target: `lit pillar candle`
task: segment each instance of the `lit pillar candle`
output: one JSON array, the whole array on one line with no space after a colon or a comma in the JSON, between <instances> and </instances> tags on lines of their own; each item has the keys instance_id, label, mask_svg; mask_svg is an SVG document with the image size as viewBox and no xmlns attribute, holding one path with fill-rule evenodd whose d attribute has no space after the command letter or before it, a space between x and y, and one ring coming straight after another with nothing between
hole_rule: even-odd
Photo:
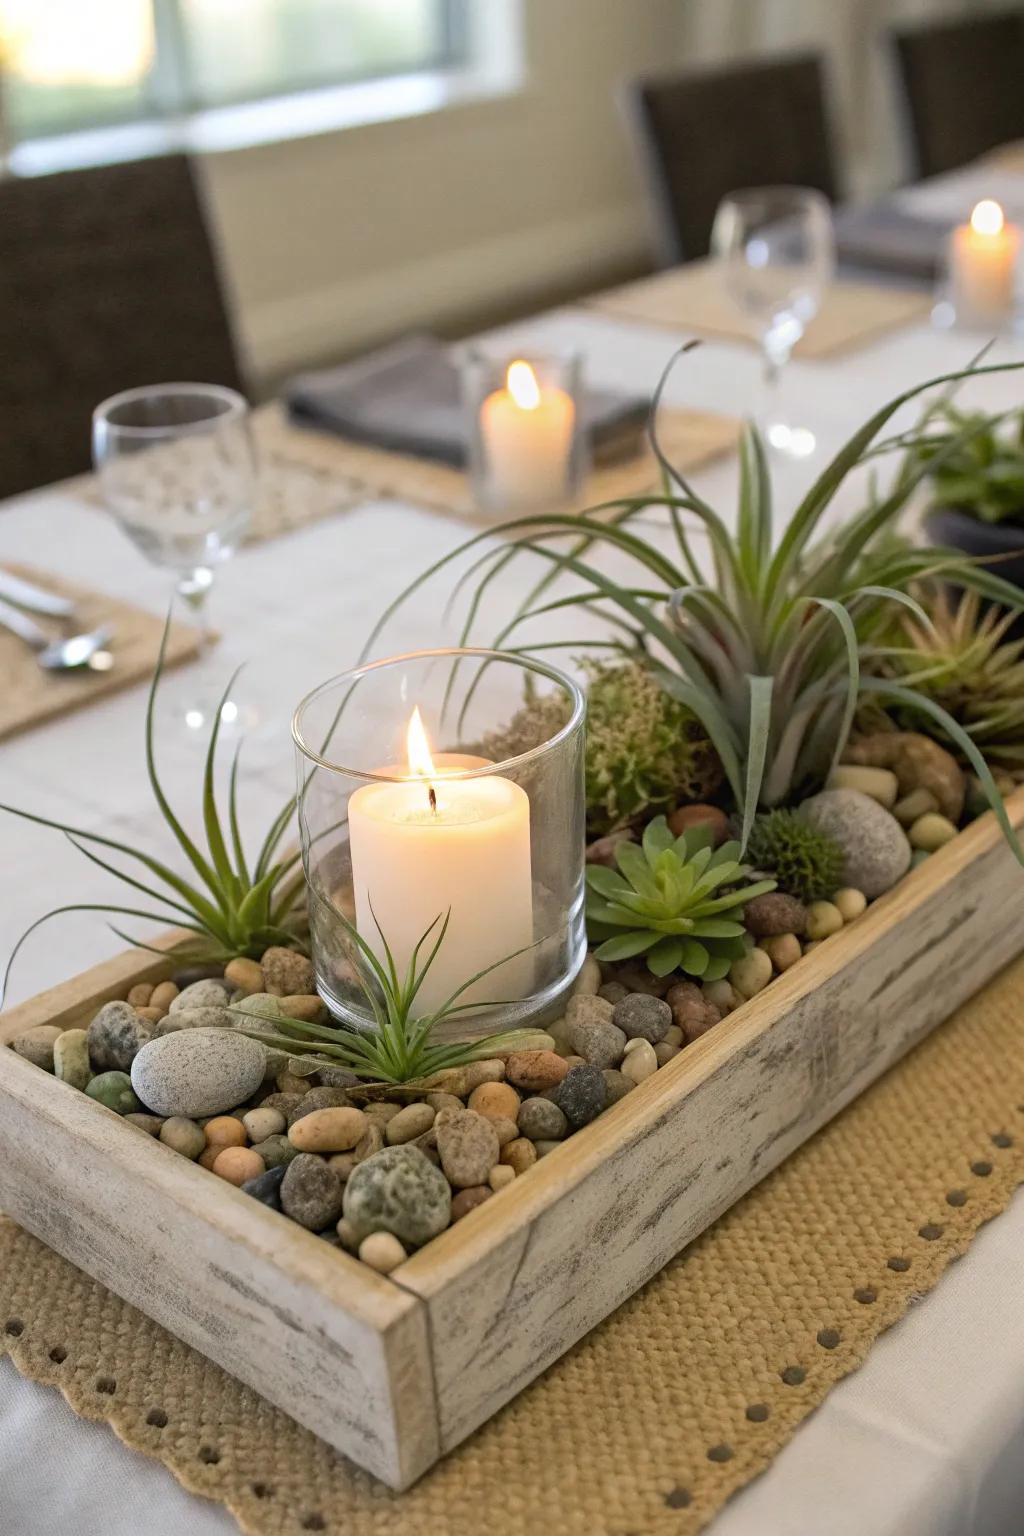
<instances>
[{"instance_id":1,"label":"lit pillar candle","mask_svg":"<svg viewBox=\"0 0 1024 1536\"><path fill-rule=\"evenodd\" d=\"M491 500L505 507L541 507L555 505L567 499L575 421L575 405L571 396L562 389L539 385L535 373L526 361L515 361L508 367L506 386L491 393L482 403L480 426Z\"/></svg>"},{"instance_id":2,"label":"lit pillar candle","mask_svg":"<svg viewBox=\"0 0 1024 1536\"><path fill-rule=\"evenodd\" d=\"M1001 206L992 200L982 200L974 209L969 223L956 228L952 235L950 253L951 296L957 317L969 323L999 323L1010 316L1014 306L1019 238L1018 228L1005 222Z\"/></svg>"},{"instance_id":3,"label":"lit pillar candle","mask_svg":"<svg viewBox=\"0 0 1024 1536\"><path fill-rule=\"evenodd\" d=\"M348 818L357 930L382 959L381 929L403 977L416 944L432 921L452 910L447 935L417 995L416 1012L423 1014L440 1006L469 978L533 942L529 798L521 787L499 774L462 779L447 776L485 761L456 755L431 756L417 708L409 725L407 777L364 785L349 797ZM533 956L525 953L481 979L457 1001L479 1003L521 999L533 988ZM440 929L439 923L419 956L425 960Z\"/></svg>"}]
</instances>

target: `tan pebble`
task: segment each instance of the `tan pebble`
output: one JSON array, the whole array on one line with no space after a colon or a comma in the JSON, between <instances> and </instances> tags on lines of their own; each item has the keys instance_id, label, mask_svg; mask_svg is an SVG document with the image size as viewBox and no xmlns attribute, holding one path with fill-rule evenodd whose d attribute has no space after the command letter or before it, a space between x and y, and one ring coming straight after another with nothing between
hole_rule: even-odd
<instances>
[{"instance_id":1,"label":"tan pebble","mask_svg":"<svg viewBox=\"0 0 1024 1536\"><path fill-rule=\"evenodd\" d=\"M255 1144L267 1139L269 1136L284 1133L286 1126L286 1117L279 1109L258 1107L243 1114L242 1123L251 1142Z\"/></svg>"},{"instance_id":2,"label":"tan pebble","mask_svg":"<svg viewBox=\"0 0 1024 1536\"><path fill-rule=\"evenodd\" d=\"M487 1185L481 1185L464 1188L460 1190L453 1196L451 1208L451 1219L453 1223L463 1218L472 1210L483 1203L492 1196L493 1190Z\"/></svg>"},{"instance_id":3,"label":"tan pebble","mask_svg":"<svg viewBox=\"0 0 1024 1536\"><path fill-rule=\"evenodd\" d=\"M362 1110L349 1107L338 1107L315 1110L294 1122L289 1129L288 1138L292 1145L304 1152L339 1152L354 1149L367 1132L370 1124Z\"/></svg>"},{"instance_id":4,"label":"tan pebble","mask_svg":"<svg viewBox=\"0 0 1024 1536\"><path fill-rule=\"evenodd\" d=\"M601 1072L606 1084L607 1100L607 1108L621 1099L637 1085L632 1078L624 1076L622 1072L616 1069L606 1069Z\"/></svg>"},{"instance_id":5,"label":"tan pebble","mask_svg":"<svg viewBox=\"0 0 1024 1536\"><path fill-rule=\"evenodd\" d=\"M586 1058L574 1053L570 1053L563 1058L566 1063L567 1071L573 1067L583 1065L588 1065Z\"/></svg>"},{"instance_id":6,"label":"tan pebble","mask_svg":"<svg viewBox=\"0 0 1024 1536\"><path fill-rule=\"evenodd\" d=\"M545 1157L558 1148L563 1143L557 1140L541 1139L533 1143L538 1159Z\"/></svg>"},{"instance_id":7,"label":"tan pebble","mask_svg":"<svg viewBox=\"0 0 1024 1536\"><path fill-rule=\"evenodd\" d=\"M206 1148L205 1131L192 1120L185 1117L175 1116L166 1120L159 1133L159 1139L177 1153L193 1160L199 1157Z\"/></svg>"},{"instance_id":8,"label":"tan pebble","mask_svg":"<svg viewBox=\"0 0 1024 1536\"><path fill-rule=\"evenodd\" d=\"M659 1067L663 1066L674 1057L680 1054L681 1048L678 1046L668 1044L665 1040L654 1044L654 1051Z\"/></svg>"},{"instance_id":9,"label":"tan pebble","mask_svg":"<svg viewBox=\"0 0 1024 1536\"><path fill-rule=\"evenodd\" d=\"M957 835L957 828L953 822L938 813L927 813L916 820L911 826L908 833L909 841L914 848L928 852L934 852L953 840Z\"/></svg>"},{"instance_id":10,"label":"tan pebble","mask_svg":"<svg viewBox=\"0 0 1024 1536\"><path fill-rule=\"evenodd\" d=\"M515 1168L509 1164L499 1163L489 1171L488 1181L492 1190L496 1192L510 1184L515 1180L516 1174Z\"/></svg>"},{"instance_id":11,"label":"tan pebble","mask_svg":"<svg viewBox=\"0 0 1024 1536\"><path fill-rule=\"evenodd\" d=\"M820 941L840 931L843 925L843 917L841 911L833 902L820 901L809 904L806 931L808 939L812 941Z\"/></svg>"},{"instance_id":12,"label":"tan pebble","mask_svg":"<svg viewBox=\"0 0 1024 1536\"><path fill-rule=\"evenodd\" d=\"M360 1239L355 1228L347 1219L341 1218L337 1224L337 1234L342 1247L350 1253L357 1253L360 1246Z\"/></svg>"},{"instance_id":13,"label":"tan pebble","mask_svg":"<svg viewBox=\"0 0 1024 1536\"><path fill-rule=\"evenodd\" d=\"M357 1164L365 1160L383 1148L385 1141L385 1128L379 1123L368 1121L365 1132L352 1151Z\"/></svg>"},{"instance_id":14,"label":"tan pebble","mask_svg":"<svg viewBox=\"0 0 1024 1536\"><path fill-rule=\"evenodd\" d=\"M355 1152L345 1152L330 1155L327 1160L329 1165L336 1171L343 1181L347 1181L358 1164Z\"/></svg>"},{"instance_id":15,"label":"tan pebble","mask_svg":"<svg viewBox=\"0 0 1024 1536\"><path fill-rule=\"evenodd\" d=\"M447 1110L461 1111L464 1107L462 1101L452 1094L444 1092L432 1092L425 1095L425 1102L438 1113Z\"/></svg>"},{"instance_id":16,"label":"tan pebble","mask_svg":"<svg viewBox=\"0 0 1024 1536\"><path fill-rule=\"evenodd\" d=\"M207 1146L223 1148L244 1145L247 1139L246 1130L243 1123L231 1115L223 1115L210 1118L206 1123L204 1128Z\"/></svg>"},{"instance_id":17,"label":"tan pebble","mask_svg":"<svg viewBox=\"0 0 1024 1536\"><path fill-rule=\"evenodd\" d=\"M196 1160L201 1166L211 1171L216 1159L226 1148L215 1145L206 1147Z\"/></svg>"},{"instance_id":18,"label":"tan pebble","mask_svg":"<svg viewBox=\"0 0 1024 1536\"><path fill-rule=\"evenodd\" d=\"M840 912L845 923L853 921L865 911L867 906L867 899L863 892L854 888L842 888L835 893L832 899L834 904Z\"/></svg>"},{"instance_id":19,"label":"tan pebble","mask_svg":"<svg viewBox=\"0 0 1024 1536\"><path fill-rule=\"evenodd\" d=\"M257 1177L266 1171L266 1166L262 1157L251 1148L236 1146L229 1146L221 1149L212 1164L212 1170L216 1175L237 1186Z\"/></svg>"},{"instance_id":20,"label":"tan pebble","mask_svg":"<svg viewBox=\"0 0 1024 1536\"><path fill-rule=\"evenodd\" d=\"M514 1053L506 1059L506 1078L516 1088L532 1094L555 1087L566 1075L568 1068L564 1060L553 1050L533 1050Z\"/></svg>"},{"instance_id":21,"label":"tan pebble","mask_svg":"<svg viewBox=\"0 0 1024 1536\"><path fill-rule=\"evenodd\" d=\"M135 1008L148 1007L154 990L154 983L142 982L132 986L127 995L126 1001Z\"/></svg>"},{"instance_id":22,"label":"tan pebble","mask_svg":"<svg viewBox=\"0 0 1024 1536\"><path fill-rule=\"evenodd\" d=\"M683 1045L685 1037L682 1029L673 1023L666 1032L663 1042L665 1044L681 1047Z\"/></svg>"},{"instance_id":23,"label":"tan pebble","mask_svg":"<svg viewBox=\"0 0 1024 1536\"><path fill-rule=\"evenodd\" d=\"M519 1137L502 1147L500 1162L512 1167L517 1175L523 1174L537 1159L537 1153L533 1142L524 1137Z\"/></svg>"},{"instance_id":24,"label":"tan pebble","mask_svg":"<svg viewBox=\"0 0 1024 1536\"><path fill-rule=\"evenodd\" d=\"M602 978L600 964L592 954L588 953L578 974L572 986L572 995L579 996L596 995L602 983Z\"/></svg>"},{"instance_id":25,"label":"tan pebble","mask_svg":"<svg viewBox=\"0 0 1024 1536\"><path fill-rule=\"evenodd\" d=\"M793 933L774 936L760 940L757 947L764 951L769 957L776 971L783 972L787 970L801 958L803 952L799 938Z\"/></svg>"},{"instance_id":26,"label":"tan pebble","mask_svg":"<svg viewBox=\"0 0 1024 1536\"><path fill-rule=\"evenodd\" d=\"M326 1011L322 999L316 994L297 994L281 997L278 1002L281 1013L294 1020L311 1023L318 1023L324 1018Z\"/></svg>"},{"instance_id":27,"label":"tan pebble","mask_svg":"<svg viewBox=\"0 0 1024 1536\"><path fill-rule=\"evenodd\" d=\"M309 1089L309 1083L305 1077L297 1075L286 1069L278 1074L275 1080L276 1088L279 1093L292 1093L303 1094Z\"/></svg>"},{"instance_id":28,"label":"tan pebble","mask_svg":"<svg viewBox=\"0 0 1024 1536\"><path fill-rule=\"evenodd\" d=\"M771 960L763 950L754 948L731 965L728 978L735 991L744 999L753 997L766 986L773 976L773 968Z\"/></svg>"},{"instance_id":29,"label":"tan pebble","mask_svg":"<svg viewBox=\"0 0 1024 1536\"><path fill-rule=\"evenodd\" d=\"M265 983L261 966L254 960L243 957L236 957L225 966L224 977L237 990L248 996L263 992Z\"/></svg>"},{"instance_id":30,"label":"tan pebble","mask_svg":"<svg viewBox=\"0 0 1024 1536\"><path fill-rule=\"evenodd\" d=\"M505 1118L516 1119L521 1100L518 1092L509 1083L489 1081L481 1084L471 1092L468 1101L468 1108L488 1118Z\"/></svg>"},{"instance_id":31,"label":"tan pebble","mask_svg":"<svg viewBox=\"0 0 1024 1536\"><path fill-rule=\"evenodd\" d=\"M490 1117L492 1127L498 1138L499 1146L503 1147L516 1138L519 1133L516 1121L508 1117L496 1116L498 1117Z\"/></svg>"},{"instance_id":32,"label":"tan pebble","mask_svg":"<svg viewBox=\"0 0 1024 1536\"><path fill-rule=\"evenodd\" d=\"M413 1140L432 1128L436 1115L435 1110L425 1103L413 1103L408 1105L388 1121L385 1130L385 1139L389 1145L400 1145Z\"/></svg>"},{"instance_id":33,"label":"tan pebble","mask_svg":"<svg viewBox=\"0 0 1024 1536\"><path fill-rule=\"evenodd\" d=\"M723 978L715 981L703 983L701 989L702 993L706 1000L722 1011L723 1015L733 1010L739 1005L740 999L735 990L727 979Z\"/></svg>"},{"instance_id":34,"label":"tan pebble","mask_svg":"<svg viewBox=\"0 0 1024 1536\"><path fill-rule=\"evenodd\" d=\"M165 1122L163 1118L145 1113L131 1113L123 1116L124 1121L152 1136L158 1136Z\"/></svg>"},{"instance_id":35,"label":"tan pebble","mask_svg":"<svg viewBox=\"0 0 1024 1536\"><path fill-rule=\"evenodd\" d=\"M729 818L720 808L701 803L683 806L673 811L668 818L669 829L676 838L695 827L709 827L713 837L713 846L718 846L729 837Z\"/></svg>"},{"instance_id":36,"label":"tan pebble","mask_svg":"<svg viewBox=\"0 0 1024 1536\"><path fill-rule=\"evenodd\" d=\"M555 1044L552 1035L545 1030L527 1030L515 1031L515 1041L502 1046L497 1046L493 1052L494 1058L503 1060L507 1063L509 1057L515 1054L532 1051L553 1051Z\"/></svg>"},{"instance_id":37,"label":"tan pebble","mask_svg":"<svg viewBox=\"0 0 1024 1536\"><path fill-rule=\"evenodd\" d=\"M939 810L939 800L927 789L921 787L912 791L897 802L893 808L893 814L905 829L922 816Z\"/></svg>"},{"instance_id":38,"label":"tan pebble","mask_svg":"<svg viewBox=\"0 0 1024 1536\"><path fill-rule=\"evenodd\" d=\"M147 1005L137 1007L136 1011L140 1017L151 1023L158 1023L166 1016L164 1012L158 1008Z\"/></svg>"},{"instance_id":39,"label":"tan pebble","mask_svg":"<svg viewBox=\"0 0 1024 1536\"><path fill-rule=\"evenodd\" d=\"M465 1069L467 1086L470 1091L483 1084L490 1083L499 1083L504 1080L506 1073L505 1061L497 1058L490 1058L467 1064Z\"/></svg>"},{"instance_id":40,"label":"tan pebble","mask_svg":"<svg viewBox=\"0 0 1024 1536\"><path fill-rule=\"evenodd\" d=\"M466 1112L466 1106L460 1100L456 1100L453 1106L445 1106L436 1112L434 1128L438 1129L460 1117Z\"/></svg>"},{"instance_id":41,"label":"tan pebble","mask_svg":"<svg viewBox=\"0 0 1024 1536\"><path fill-rule=\"evenodd\" d=\"M54 1069L54 1046L57 1040L64 1031L60 1027L53 1025L36 1025L18 1035L11 1043L11 1047L16 1053L44 1070L52 1073Z\"/></svg>"},{"instance_id":42,"label":"tan pebble","mask_svg":"<svg viewBox=\"0 0 1024 1536\"><path fill-rule=\"evenodd\" d=\"M624 1057L620 1069L623 1075L638 1085L652 1075L658 1069L658 1062L654 1048L649 1041L637 1039L634 1048Z\"/></svg>"},{"instance_id":43,"label":"tan pebble","mask_svg":"<svg viewBox=\"0 0 1024 1536\"><path fill-rule=\"evenodd\" d=\"M641 1035L628 1039L623 1052L623 1059L639 1046L644 1041Z\"/></svg>"},{"instance_id":44,"label":"tan pebble","mask_svg":"<svg viewBox=\"0 0 1024 1536\"><path fill-rule=\"evenodd\" d=\"M404 1261L407 1256L406 1251L399 1239L389 1232L379 1231L366 1236L358 1247L358 1256L361 1261L381 1274L388 1274Z\"/></svg>"},{"instance_id":45,"label":"tan pebble","mask_svg":"<svg viewBox=\"0 0 1024 1536\"><path fill-rule=\"evenodd\" d=\"M159 1008L165 1012L169 1010L170 1005L179 994L179 989L175 983L169 980L160 983L155 986L148 1001L149 1006Z\"/></svg>"},{"instance_id":46,"label":"tan pebble","mask_svg":"<svg viewBox=\"0 0 1024 1536\"><path fill-rule=\"evenodd\" d=\"M887 809L891 809L895 805L899 792L899 781L896 774L889 769L848 764L842 764L833 769L827 781L826 788L855 790L865 794Z\"/></svg>"},{"instance_id":47,"label":"tan pebble","mask_svg":"<svg viewBox=\"0 0 1024 1536\"><path fill-rule=\"evenodd\" d=\"M401 1110L402 1106L396 1103L386 1102L372 1102L363 1106L363 1111L369 1119L375 1121L385 1127Z\"/></svg>"},{"instance_id":48,"label":"tan pebble","mask_svg":"<svg viewBox=\"0 0 1024 1536\"><path fill-rule=\"evenodd\" d=\"M469 1091L466 1075L466 1070L463 1066L443 1070L433 1075L429 1082L429 1088L434 1091L443 1091L459 1098L465 1098Z\"/></svg>"}]
</instances>

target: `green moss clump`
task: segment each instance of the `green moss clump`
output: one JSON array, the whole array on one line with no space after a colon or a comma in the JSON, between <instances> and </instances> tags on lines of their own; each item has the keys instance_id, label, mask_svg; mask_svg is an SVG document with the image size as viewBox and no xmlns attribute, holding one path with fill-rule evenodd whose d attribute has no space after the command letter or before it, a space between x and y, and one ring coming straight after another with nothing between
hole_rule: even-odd
<instances>
[{"instance_id":1,"label":"green moss clump","mask_svg":"<svg viewBox=\"0 0 1024 1536\"><path fill-rule=\"evenodd\" d=\"M745 855L747 862L761 872L774 875L780 890L805 902L829 899L842 884L844 857L842 849L832 838L812 827L798 812L787 809L777 809L755 817Z\"/></svg>"},{"instance_id":2,"label":"green moss clump","mask_svg":"<svg viewBox=\"0 0 1024 1536\"><path fill-rule=\"evenodd\" d=\"M645 815L683 803L708 799L722 784L723 772L717 755L697 717L662 688L648 668L637 662L610 665L587 662L587 736L585 768L588 834L600 837ZM568 705L557 695L530 698L504 730L489 734L479 747L482 753L498 762L531 749L552 736L568 719Z\"/></svg>"}]
</instances>

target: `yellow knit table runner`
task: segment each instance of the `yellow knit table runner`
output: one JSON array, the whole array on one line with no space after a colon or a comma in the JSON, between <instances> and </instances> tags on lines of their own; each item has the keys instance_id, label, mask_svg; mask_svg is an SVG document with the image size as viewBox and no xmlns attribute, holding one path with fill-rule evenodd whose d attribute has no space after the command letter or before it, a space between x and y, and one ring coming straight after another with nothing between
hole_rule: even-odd
<instances>
[{"instance_id":1,"label":"yellow knit table runner","mask_svg":"<svg viewBox=\"0 0 1024 1536\"><path fill-rule=\"evenodd\" d=\"M108 1421L124 1442L162 1460L185 1487L224 1503L252 1536L296 1536L311 1531L347 1536L512 1536L539 1526L564 1536L690 1536L704 1526L732 1493L765 1468L830 1387L864 1359L874 1339L938 1280L949 1261L967 1248L979 1226L1004 1208L1024 1171L1024 960L1017 962L727 1214L645 1288L408 1493L394 1495L254 1394L8 1222L0 1223L0 1346L27 1377L59 1388L79 1415Z\"/></svg>"}]
</instances>

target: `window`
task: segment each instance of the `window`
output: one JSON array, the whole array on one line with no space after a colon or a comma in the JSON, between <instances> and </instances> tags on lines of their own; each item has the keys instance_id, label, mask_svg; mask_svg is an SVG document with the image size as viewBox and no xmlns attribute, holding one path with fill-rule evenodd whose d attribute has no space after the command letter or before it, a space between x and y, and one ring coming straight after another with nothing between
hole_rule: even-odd
<instances>
[{"instance_id":1,"label":"window","mask_svg":"<svg viewBox=\"0 0 1024 1536\"><path fill-rule=\"evenodd\" d=\"M464 0L0 0L0 93L8 137L15 143L79 130L164 117L392 75L457 67L464 62Z\"/></svg>"}]
</instances>

